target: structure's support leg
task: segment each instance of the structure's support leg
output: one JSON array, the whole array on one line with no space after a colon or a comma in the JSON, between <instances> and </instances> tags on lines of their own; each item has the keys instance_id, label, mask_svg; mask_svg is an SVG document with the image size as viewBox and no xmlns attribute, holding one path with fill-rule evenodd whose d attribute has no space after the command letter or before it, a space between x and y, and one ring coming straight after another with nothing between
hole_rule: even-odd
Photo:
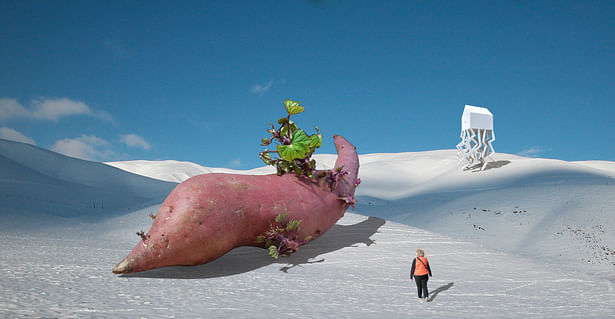
<instances>
[{"instance_id":1,"label":"structure's support leg","mask_svg":"<svg viewBox=\"0 0 615 319\"><path fill-rule=\"evenodd\" d=\"M463 148L467 142L467 140L465 136L462 136L463 140L458 144L457 145L457 157L459 158L459 162L457 162L457 165L461 164L462 162L466 161L466 153L467 153L466 149Z\"/></svg>"},{"instance_id":2,"label":"structure's support leg","mask_svg":"<svg viewBox=\"0 0 615 319\"><path fill-rule=\"evenodd\" d=\"M480 131L476 129L471 129L471 133L470 150L468 156L470 160L468 166L468 168L470 168L476 165L477 165L479 158L477 157L477 153L478 149L480 146Z\"/></svg>"},{"instance_id":3,"label":"structure's support leg","mask_svg":"<svg viewBox=\"0 0 615 319\"><path fill-rule=\"evenodd\" d=\"M495 159L491 156L495 153L493 147L492 142L495 141L495 136L493 130L488 130L489 136L487 140L487 135L485 135L486 144L485 147L483 154L485 161L481 170L484 170L487 165L487 158L495 162Z\"/></svg>"},{"instance_id":4,"label":"structure's support leg","mask_svg":"<svg viewBox=\"0 0 615 319\"><path fill-rule=\"evenodd\" d=\"M481 132L480 128L479 130L478 128L476 136L477 138L477 144L474 148L472 154L473 152L474 158L476 163L482 163L481 153L480 151L483 146L483 142Z\"/></svg>"},{"instance_id":5,"label":"structure's support leg","mask_svg":"<svg viewBox=\"0 0 615 319\"><path fill-rule=\"evenodd\" d=\"M463 140L457 146L459 150L458 155L460 158L458 165L462 163L463 162L469 163L471 159L467 159L470 154L471 142L471 136L468 131L469 130L465 130L461 132L460 136Z\"/></svg>"},{"instance_id":6,"label":"structure's support leg","mask_svg":"<svg viewBox=\"0 0 615 319\"><path fill-rule=\"evenodd\" d=\"M487 136L488 130L483 130L483 132L481 140L481 148L482 146L481 158L484 160L486 158L488 150L489 150L488 146L487 140Z\"/></svg>"},{"instance_id":7,"label":"structure's support leg","mask_svg":"<svg viewBox=\"0 0 615 319\"><path fill-rule=\"evenodd\" d=\"M464 159L466 163L466 166L470 164L472 160L471 158L472 140L472 136L471 131L466 130L465 140L464 147Z\"/></svg>"},{"instance_id":8,"label":"structure's support leg","mask_svg":"<svg viewBox=\"0 0 615 319\"><path fill-rule=\"evenodd\" d=\"M462 131L460 135L461 141L461 142L456 145L457 151L458 149L457 156L460 157L461 157L463 152L462 147L466 141L466 132L464 131Z\"/></svg>"},{"instance_id":9,"label":"structure's support leg","mask_svg":"<svg viewBox=\"0 0 615 319\"><path fill-rule=\"evenodd\" d=\"M489 141L488 140L488 144L489 146L491 151L489 155L489 159L490 157L493 161L497 161L491 156L495 153L492 143L496 140L494 131L492 129L491 131L491 137Z\"/></svg>"}]
</instances>

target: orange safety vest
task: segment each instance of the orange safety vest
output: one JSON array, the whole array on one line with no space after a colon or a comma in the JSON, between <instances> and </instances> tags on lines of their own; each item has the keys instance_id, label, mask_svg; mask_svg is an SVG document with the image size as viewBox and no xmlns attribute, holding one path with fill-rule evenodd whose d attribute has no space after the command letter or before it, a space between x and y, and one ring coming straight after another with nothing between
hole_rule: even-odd
<instances>
[{"instance_id":1,"label":"orange safety vest","mask_svg":"<svg viewBox=\"0 0 615 319\"><path fill-rule=\"evenodd\" d=\"M427 268L428 262L427 258L423 257L416 257L417 260L415 262L415 267L414 276L420 276L429 274L429 270Z\"/></svg>"}]
</instances>

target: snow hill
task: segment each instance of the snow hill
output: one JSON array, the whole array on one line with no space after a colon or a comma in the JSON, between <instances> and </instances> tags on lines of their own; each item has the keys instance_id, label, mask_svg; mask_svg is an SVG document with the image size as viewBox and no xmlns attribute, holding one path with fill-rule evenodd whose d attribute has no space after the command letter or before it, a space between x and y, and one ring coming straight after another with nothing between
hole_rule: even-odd
<instances>
[{"instance_id":1,"label":"snow hill","mask_svg":"<svg viewBox=\"0 0 615 319\"><path fill-rule=\"evenodd\" d=\"M262 174L272 172L269 168L241 171L201 167L193 163L132 161L102 164L73 159L29 145L0 140L0 278L0 317L37 318L43 317L150 318L222 317L243 318L265 317L280 318L396 318L420 315L437 318L612 318L615 314L614 230L615 226L615 162L568 162L496 154L497 162L491 163L486 171L463 171L458 165L454 151L361 155L359 202L354 212L350 211L331 230L290 257L273 260L261 248L238 248L212 263L191 267L170 267L124 276L113 275L110 270L138 243L137 230L147 230L151 224L148 214L154 212L176 183L198 173L223 172ZM416 247L425 249L435 275L429 283L433 302L418 302L415 285L408 280L409 266ZM317 155L320 168L332 166L335 155ZM117 166L140 175L110 167Z\"/></svg>"},{"instance_id":2,"label":"snow hill","mask_svg":"<svg viewBox=\"0 0 615 319\"><path fill-rule=\"evenodd\" d=\"M146 176L160 180L178 183L182 182L190 177L202 174L215 173L242 174L252 174L259 175L275 173L274 167L264 167L247 170L238 170L223 168L215 168L205 167L194 163L174 160L155 161L139 160L132 161L106 162L105 164L136 174Z\"/></svg>"},{"instance_id":3,"label":"snow hill","mask_svg":"<svg viewBox=\"0 0 615 319\"><path fill-rule=\"evenodd\" d=\"M65 217L77 216L94 218L99 217L107 217L157 203L161 202L176 184L129 173L101 163L86 161L68 157L31 145L0 139L0 217L4 223L15 222L20 218L24 218L33 214L37 215L44 214Z\"/></svg>"}]
</instances>

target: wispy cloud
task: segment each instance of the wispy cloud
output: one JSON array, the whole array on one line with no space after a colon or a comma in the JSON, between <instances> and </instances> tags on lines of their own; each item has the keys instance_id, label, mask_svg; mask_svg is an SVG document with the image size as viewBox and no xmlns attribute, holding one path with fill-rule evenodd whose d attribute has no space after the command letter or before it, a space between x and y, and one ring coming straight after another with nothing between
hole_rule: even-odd
<instances>
[{"instance_id":1,"label":"wispy cloud","mask_svg":"<svg viewBox=\"0 0 615 319\"><path fill-rule=\"evenodd\" d=\"M268 83L264 84L259 84L253 85L251 89L251 93L254 94L262 95L269 91L271 88L273 84L273 81L269 81Z\"/></svg>"},{"instance_id":2,"label":"wispy cloud","mask_svg":"<svg viewBox=\"0 0 615 319\"><path fill-rule=\"evenodd\" d=\"M7 120L13 118L24 117L28 117L31 112L24 108L16 99L6 98L0 98L0 120Z\"/></svg>"},{"instance_id":3,"label":"wispy cloud","mask_svg":"<svg viewBox=\"0 0 615 319\"><path fill-rule=\"evenodd\" d=\"M151 145L143 138L135 134L129 134L125 135L121 135L120 137L120 141L130 147L133 147L140 148L147 151L151 149Z\"/></svg>"},{"instance_id":4,"label":"wispy cloud","mask_svg":"<svg viewBox=\"0 0 615 319\"><path fill-rule=\"evenodd\" d=\"M105 160L115 156L115 152L110 149L110 143L103 139L95 136L87 135L81 135L80 137L72 139L68 138L56 141L51 149L56 152L69 156L87 160L97 161L101 160Z\"/></svg>"},{"instance_id":5,"label":"wispy cloud","mask_svg":"<svg viewBox=\"0 0 615 319\"><path fill-rule=\"evenodd\" d=\"M230 163L229 161L228 167L231 168L240 168L241 166L241 160L239 158L235 158L237 159L233 159Z\"/></svg>"},{"instance_id":6,"label":"wispy cloud","mask_svg":"<svg viewBox=\"0 0 615 319\"><path fill-rule=\"evenodd\" d=\"M6 127L0 127L0 138L3 139L29 144L36 145L35 141L31 138L27 136L24 135L16 130Z\"/></svg>"},{"instance_id":7,"label":"wispy cloud","mask_svg":"<svg viewBox=\"0 0 615 319\"><path fill-rule=\"evenodd\" d=\"M131 52L124 46L115 41L108 39L107 39L103 41L102 42L103 47L109 51L113 56L113 57L121 59L129 59L131 56Z\"/></svg>"},{"instance_id":8,"label":"wispy cloud","mask_svg":"<svg viewBox=\"0 0 615 319\"><path fill-rule=\"evenodd\" d=\"M539 157L544 153L548 151L548 149L543 148L540 146L532 146L518 153L517 154L517 155L527 157Z\"/></svg>"},{"instance_id":9,"label":"wispy cloud","mask_svg":"<svg viewBox=\"0 0 615 319\"><path fill-rule=\"evenodd\" d=\"M65 117L82 115L101 119L107 122L113 122L112 116L108 112L93 109L83 102L64 98L41 98L31 101L29 109L25 107L15 99L7 98L0 98L0 120L7 120L17 118L24 118L32 120L57 121Z\"/></svg>"},{"instance_id":10,"label":"wispy cloud","mask_svg":"<svg viewBox=\"0 0 615 319\"><path fill-rule=\"evenodd\" d=\"M40 99L32 101L32 107L31 116L36 119L43 120L58 121L60 118L77 115L84 115L98 118L107 121L112 121L110 114L104 111L95 111L83 102L72 100L67 98L51 99L45 98L47 99Z\"/></svg>"}]
</instances>

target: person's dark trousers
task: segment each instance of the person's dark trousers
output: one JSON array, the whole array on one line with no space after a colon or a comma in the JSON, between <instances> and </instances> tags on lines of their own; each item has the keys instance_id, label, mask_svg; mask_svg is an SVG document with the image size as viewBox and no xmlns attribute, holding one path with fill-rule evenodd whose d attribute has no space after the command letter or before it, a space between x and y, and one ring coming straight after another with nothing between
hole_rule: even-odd
<instances>
[{"instance_id":1,"label":"person's dark trousers","mask_svg":"<svg viewBox=\"0 0 615 319\"><path fill-rule=\"evenodd\" d=\"M422 275L420 276L414 276L417 287L418 297L421 298L425 297L426 299L428 296L428 289L427 287L428 275Z\"/></svg>"}]
</instances>

